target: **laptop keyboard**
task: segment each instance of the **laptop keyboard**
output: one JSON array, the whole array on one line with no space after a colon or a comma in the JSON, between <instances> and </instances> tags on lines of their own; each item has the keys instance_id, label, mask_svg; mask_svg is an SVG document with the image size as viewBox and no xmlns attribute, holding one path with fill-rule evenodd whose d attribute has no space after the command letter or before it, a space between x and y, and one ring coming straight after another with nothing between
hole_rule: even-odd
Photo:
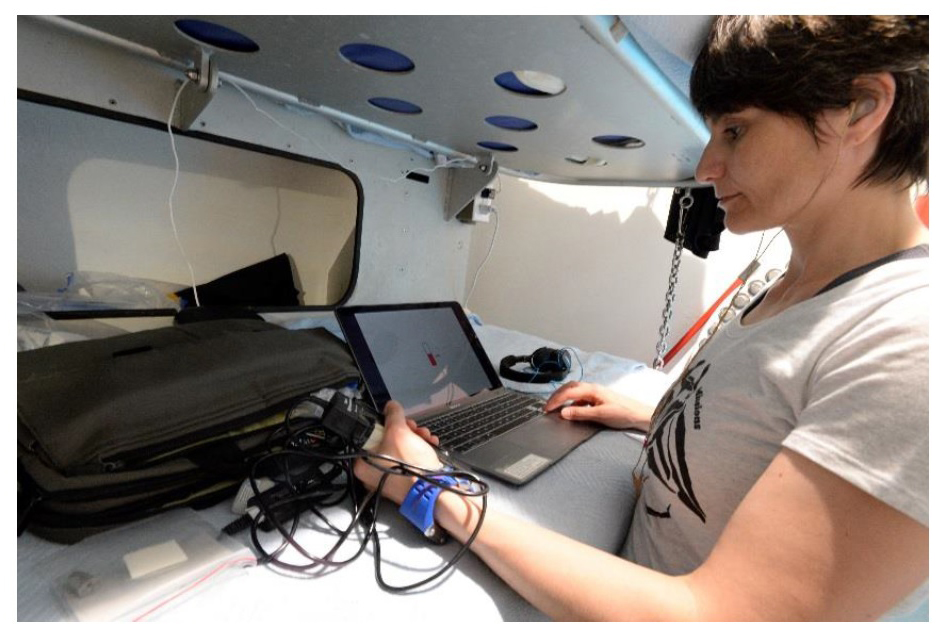
<instances>
[{"instance_id":1,"label":"laptop keyboard","mask_svg":"<svg viewBox=\"0 0 952 633\"><path fill-rule=\"evenodd\" d=\"M505 392L501 397L486 400L468 407L453 410L432 417L420 424L439 437L441 447L459 452L471 450L537 416L542 412L543 404L539 399L516 392Z\"/></svg>"}]
</instances>

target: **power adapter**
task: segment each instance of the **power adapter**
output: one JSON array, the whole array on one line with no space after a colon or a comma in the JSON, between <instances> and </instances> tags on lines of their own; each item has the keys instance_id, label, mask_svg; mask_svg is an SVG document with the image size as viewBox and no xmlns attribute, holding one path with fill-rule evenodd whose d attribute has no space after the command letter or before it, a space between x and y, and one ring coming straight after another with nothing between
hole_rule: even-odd
<instances>
[{"instance_id":1,"label":"power adapter","mask_svg":"<svg viewBox=\"0 0 952 633\"><path fill-rule=\"evenodd\" d=\"M275 528L273 521L280 524L288 521L309 508L313 497L309 495L302 496L304 490L311 486L323 486L335 475L333 470L326 472L312 461L300 455L286 456L279 469L274 465L265 476L257 481L259 494L253 496L250 481L246 481L233 504L233 510L244 515L222 529L226 534L233 535L249 527L254 523L264 507L268 508L267 518L262 519L259 527L267 532ZM371 407L361 401L338 392L332 395L330 402L320 401L324 409L319 424L314 430L320 434L323 443L336 450L343 448L348 450L361 449L373 450L379 443L383 435L381 416Z\"/></svg>"},{"instance_id":2,"label":"power adapter","mask_svg":"<svg viewBox=\"0 0 952 633\"><path fill-rule=\"evenodd\" d=\"M266 504L271 517L279 524L283 524L291 520L308 507L308 503L295 498L297 494L285 484L279 483L258 495L251 498L248 502L248 516L255 520L262 507ZM268 533L275 528L275 524L266 516L261 523L259 528Z\"/></svg>"},{"instance_id":3,"label":"power adapter","mask_svg":"<svg viewBox=\"0 0 952 633\"><path fill-rule=\"evenodd\" d=\"M277 523L282 524L294 518L307 505L295 500L290 500L294 493L288 485L283 482L276 483L266 478L258 480L260 495L253 495L249 480L246 480L233 505L233 511L240 507L239 513L243 515L223 528L222 533L232 536L250 527L257 519L262 510L262 506L267 505L271 517L275 519ZM266 515L259 527L266 532L272 531L275 526Z\"/></svg>"},{"instance_id":4,"label":"power adapter","mask_svg":"<svg viewBox=\"0 0 952 633\"><path fill-rule=\"evenodd\" d=\"M380 441L378 436L382 435L381 417L374 409L361 401L354 398L349 398L337 391L333 396L321 420L321 426L338 437L347 445L358 448L370 448Z\"/></svg>"}]
</instances>

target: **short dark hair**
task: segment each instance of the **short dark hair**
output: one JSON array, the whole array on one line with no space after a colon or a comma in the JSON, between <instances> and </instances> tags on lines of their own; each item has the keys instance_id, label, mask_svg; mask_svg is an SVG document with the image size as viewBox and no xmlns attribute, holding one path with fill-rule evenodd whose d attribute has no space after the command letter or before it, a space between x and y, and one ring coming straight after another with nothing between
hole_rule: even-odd
<instances>
[{"instance_id":1,"label":"short dark hair","mask_svg":"<svg viewBox=\"0 0 952 633\"><path fill-rule=\"evenodd\" d=\"M816 137L818 117L822 110L848 107L858 96L852 82L860 76L890 71L896 82L895 102L885 124L878 149L857 182L918 182L928 178L928 16L720 16L714 21L706 43L696 61L690 83L692 102L703 116L717 116L755 107L802 119Z\"/></svg>"}]
</instances>

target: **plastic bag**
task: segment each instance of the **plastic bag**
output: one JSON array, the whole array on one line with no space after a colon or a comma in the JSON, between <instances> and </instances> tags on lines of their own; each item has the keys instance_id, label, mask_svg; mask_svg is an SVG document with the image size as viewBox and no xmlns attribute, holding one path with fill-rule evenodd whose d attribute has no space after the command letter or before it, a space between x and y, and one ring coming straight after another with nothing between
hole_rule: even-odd
<instances>
[{"instance_id":1,"label":"plastic bag","mask_svg":"<svg viewBox=\"0 0 952 633\"><path fill-rule=\"evenodd\" d=\"M108 337L127 333L127 331L92 319L84 320L56 321L42 312L18 303L17 320L17 352L46 347L62 343Z\"/></svg>"},{"instance_id":2,"label":"plastic bag","mask_svg":"<svg viewBox=\"0 0 952 633\"><path fill-rule=\"evenodd\" d=\"M155 618L169 608L187 599L214 581L223 579L256 564L256 559L248 548L231 538L220 534L195 511L182 508L147 520L94 536L60 551L45 562L44 567L52 578L53 591L69 616L80 621L142 620Z\"/></svg>"},{"instance_id":3,"label":"plastic bag","mask_svg":"<svg viewBox=\"0 0 952 633\"><path fill-rule=\"evenodd\" d=\"M33 292L18 292L18 304L37 310L50 311L120 309L180 309L181 301L174 293L184 287L180 284L129 277L113 273L79 271L68 274L66 286L55 293Z\"/></svg>"}]
</instances>

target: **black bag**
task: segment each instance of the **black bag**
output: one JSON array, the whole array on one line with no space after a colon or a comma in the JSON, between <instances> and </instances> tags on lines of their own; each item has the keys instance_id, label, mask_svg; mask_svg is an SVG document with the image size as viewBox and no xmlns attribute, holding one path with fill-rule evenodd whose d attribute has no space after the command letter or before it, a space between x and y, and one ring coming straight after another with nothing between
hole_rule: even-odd
<instances>
[{"instance_id":1,"label":"black bag","mask_svg":"<svg viewBox=\"0 0 952 633\"><path fill-rule=\"evenodd\" d=\"M700 188L688 189L676 188L673 194L664 235L666 240L676 243L679 222L681 213L680 208L681 200L689 190L694 201L684 221L684 248L701 258L707 258L709 252L718 250L721 233L725 230L725 213L718 205L713 186Z\"/></svg>"},{"instance_id":2,"label":"black bag","mask_svg":"<svg viewBox=\"0 0 952 633\"><path fill-rule=\"evenodd\" d=\"M342 387L360 376L345 345L325 330L289 330L256 320L221 320L192 323L103 339L71 343L18 353L18 432L19 534L25 528L42 537L61 542L74 542L90 534L175 507L212 505L232 494L247 475L251 464L268 450L273 435L284 428L284 412L296 399L325 387Z\"/></svg>"},{"instance_id":3,"label":"black bag","mask_svg":"<svg viewBox=\"0 0 952 633\"><path fill-rule=\"evenodd\" d=\"M190 307L196 306L195 295L197 289L203 307L290 306L300 306L299 291L295 285L293 263L289 255L283 253L272 258L235 271L199 286L194 290L190 287L175 293Z\"/></svg>"}]
</instances>

